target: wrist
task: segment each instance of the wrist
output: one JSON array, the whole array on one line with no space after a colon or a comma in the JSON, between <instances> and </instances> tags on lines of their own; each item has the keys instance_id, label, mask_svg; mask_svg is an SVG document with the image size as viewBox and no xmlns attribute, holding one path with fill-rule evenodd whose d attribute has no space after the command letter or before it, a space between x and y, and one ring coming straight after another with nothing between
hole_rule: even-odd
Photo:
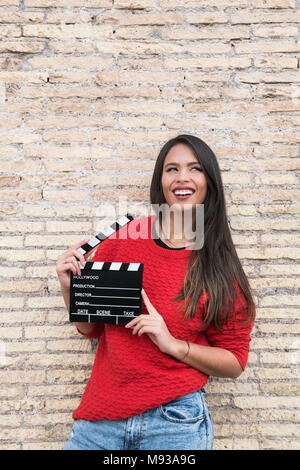
<instances>
[{"instance_id":1,"label":"wrist","mask_svg":"<svg viewBox=\"0 0 300 470\"><path fill-rule=\"evenodd\" d=\"M187 357L189 351L189 347L186 341L184 340L179 340L174 338L174 341L173 341L171 350L169 354L173 356L175 359L180 360L180 361L186 357Z\"/></svg>"}]
</instances>

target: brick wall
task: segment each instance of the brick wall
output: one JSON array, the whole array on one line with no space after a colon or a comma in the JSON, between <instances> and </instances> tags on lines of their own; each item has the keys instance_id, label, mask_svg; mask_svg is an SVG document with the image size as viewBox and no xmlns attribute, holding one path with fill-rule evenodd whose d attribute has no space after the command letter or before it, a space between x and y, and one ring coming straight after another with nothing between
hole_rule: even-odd
<instances>
[{"instance_id":1,"label":"brick wall","mask_svg":"<svg viewBox=\"0 0 300 470\"><path fill-rule=\"evenodd\" d=\"M1 301L0 384L0 449L62 449L72 423L71 413L78 404L91 370L97 343L78 336L68 320L55 271L55 262L59 254L73 244L98 232L113 207L123 214L127 202L133 215L140 216L148 203L149 185L155 160L162 143L180 133L192 133L203 139L215 150L222 172L233 238L245 270L250 279L257 303L257 318L247 370L236 380L212 378L207 386L207 399L215 425L215 449L299 449L299 353L300 255L299 122L300 93L299 84L299 0L167 0L0 0L0 196L1 204L0 269Z\"/></svg>"}]
</instances>

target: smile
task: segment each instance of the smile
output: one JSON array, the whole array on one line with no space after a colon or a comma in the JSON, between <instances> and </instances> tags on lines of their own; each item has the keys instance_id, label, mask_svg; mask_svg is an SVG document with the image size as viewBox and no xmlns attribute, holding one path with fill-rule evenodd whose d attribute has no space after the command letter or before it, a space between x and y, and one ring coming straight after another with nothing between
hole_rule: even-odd
<instances>
[{"instance_id":1,"label":"smile","mask_svg":"<svg viewBox=\"0 0 300 470\"><path fill-rule=\"evenodd\" d=\"M194 194L195 191L191 189L177 189L173 191L174 196L178 199L183 200L181 199L186 199L190 197Z\"/></svg>"}]
</instances>

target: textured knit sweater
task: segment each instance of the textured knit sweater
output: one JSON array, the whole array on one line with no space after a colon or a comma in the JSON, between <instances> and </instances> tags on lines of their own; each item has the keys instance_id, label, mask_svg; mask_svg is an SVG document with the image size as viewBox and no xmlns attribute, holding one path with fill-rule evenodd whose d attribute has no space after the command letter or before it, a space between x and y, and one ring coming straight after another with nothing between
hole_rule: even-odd
<instances>
[{"instance_id":1,"label":"textured knit sweater","mask_svg":"<svg viewBox=\"0 0 300 470\"><path fill-rule=\"evenodd\" d=\"M73 414L74 419L98 420L105 419L111 420L122 419L133 416L203 387L209 378L206 374L160 351L147 335L132 335L131 329L126 329L123 325L95 324L91 333L83 336L90 338L100 338L90 379L87 384L80 404ZM178 294L182 286L189 256L192 252L188 249L178 250L168 250L157 244L151 236L155 216L133 220L114 235L102 242L94 254L92 261L121 262L136 262L144 264L143 287L150 301L163 318L170 332L176 339L185 340L201 345L223 348L232 351L244 370L247 362L252 325L242 323L247 314L247 304L238 286L243 302L238 296L235 300L236 312L234 327L230 318L221 333L210 327L201 330L204 296L201 295L196 315L193 319L183 320L184 312L175 309L178 304L170 299ZM149 314L143 302L142 307L142 314Z\"/></svg>"}]
</instances>

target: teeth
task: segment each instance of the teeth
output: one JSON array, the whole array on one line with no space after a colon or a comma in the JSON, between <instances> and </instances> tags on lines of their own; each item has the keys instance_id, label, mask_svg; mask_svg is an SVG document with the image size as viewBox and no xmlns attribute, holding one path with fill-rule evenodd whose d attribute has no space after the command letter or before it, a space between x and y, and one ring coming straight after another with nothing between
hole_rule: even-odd
<instances>
[{"instance_id":1,"label":"teeth","mask_svg":"<svg viewBox=\"0 0 300 470\"><path fill-rule=\"evenodd\" d=\"M178 190L174 191L174 194L177 195L188 195L193 194L193 191L181 190Z\"/></svg>"}]
</instances>

